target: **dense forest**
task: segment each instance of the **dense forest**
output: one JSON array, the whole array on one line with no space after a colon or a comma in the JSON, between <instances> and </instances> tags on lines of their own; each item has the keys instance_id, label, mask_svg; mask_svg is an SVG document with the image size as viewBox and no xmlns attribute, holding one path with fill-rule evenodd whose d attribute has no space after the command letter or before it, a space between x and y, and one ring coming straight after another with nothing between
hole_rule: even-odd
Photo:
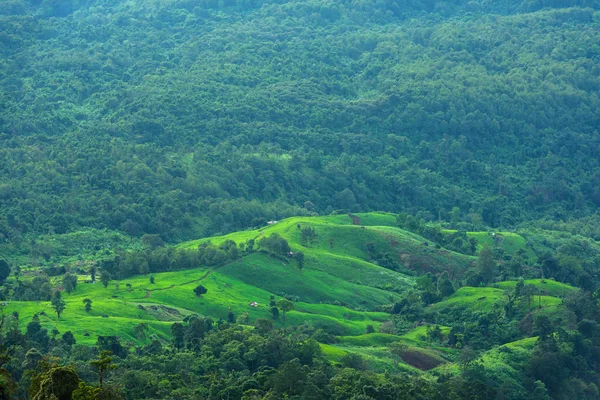
<instances>
[{"instance_id":1,"label":"dense forest","mask_svg":"<svg viewBox=\"0 0 600 400\"><path fill-rule=\"evenodd\" d=\"M600 399L600 0L306 0L1 0L0 17L0 399L241 399L330 399L343 400L492 399L533 400Z\"/></svg>"},{"instance_id":2,"label":"dense forest","mask_svg":"<svg viewBox=\"0 0 600 400\"><path fill-rule=\"evenodd\" d=\"M0 230L3 240L26 246L38 234L71 232L83 227L116 229L129 235L159 234L166 242L241 229L290 215L330 212L337 209L407 211L427 221L456 219L472 226L510 227L537 220L552 226L556 220L599 238L597 208L600 203L598 152L600 47L596 1L407 2L187 1L42 1L10 0L0 4L1 153Z\"/></svg>"},{"instance_id":3,"label":"dense forest","mask_svg":"<svg viewBox=\"0 0 600 400\"><path fill-rule=\"evenodd\" d=\"M360 356L345 356L339 366L333 366L325 359L316 339L324 333L300 327L286 334L274 329L271 320L258 320L255 329L250 331L232 323L194 317L185 322L172 324L173 341L168 347L146 337L147 328L142 323L135 328L145 345L128 349L115 336L99 337L95 347L77 345L70 332L49 335L36 318L28 324L24 333L18 330L18 316L11 318L12 327L4 341L23 352L9 363L3 365L0 395L7 399L12 395L29 393L32 399L72 398L76 400L107 399L284 399L312 399L397 400L516 399L549 400L549 393L563 398L598 399L597 384L585 384L598 369L598 328L595 322L583 318L576 333L561 332L558 337L552 336L548 319L538 318L533 329L541 338L530 356L514 355L513 362L523 369L523 375L511 374L508 368L500 374L485 368L475 351L467 347L460 353L460 374L440 375L437 380L403 374L375 374L367 370ZM500 333L497 320L474 326L471 336L482 338L487 330L495 334ZM7 367L20 379L20 385L7 377ZM518 353L518 349L503 346L501 353ZM403 349L391 347L390 351L399 357ZM431 340L436 341L436 332L432 330ZM51 356L43 357L41 352L47 352ZM103 375L109 383L102 384ZM100 387L94 386L100 378ZM22 346L30 349L25 353ZM68 365L59 365L59 360Z\"/></svg>"}]
</instances>

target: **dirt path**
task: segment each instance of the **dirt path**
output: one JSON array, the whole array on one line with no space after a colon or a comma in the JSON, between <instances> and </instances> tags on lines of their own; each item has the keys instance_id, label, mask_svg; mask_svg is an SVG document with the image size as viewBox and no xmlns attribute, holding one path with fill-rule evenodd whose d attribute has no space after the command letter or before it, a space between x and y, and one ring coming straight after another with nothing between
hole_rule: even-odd
<instances>
[{"instance_id":1,"label":"dirt path","mask_svg":"<svg viewBox=\"0 0 600 400\"><path fill-rule=\"evenodd\" d=\"M157 291L159 291L168 290L178 286L182 286L201 281L207 278L215 271L212 269L208 271L201 277L201 278L187 282L175 285L172 285L166 288L162 288L150 290L146 290L146 298L150 298L152 292Z\"/></svg>"}]
</instances>

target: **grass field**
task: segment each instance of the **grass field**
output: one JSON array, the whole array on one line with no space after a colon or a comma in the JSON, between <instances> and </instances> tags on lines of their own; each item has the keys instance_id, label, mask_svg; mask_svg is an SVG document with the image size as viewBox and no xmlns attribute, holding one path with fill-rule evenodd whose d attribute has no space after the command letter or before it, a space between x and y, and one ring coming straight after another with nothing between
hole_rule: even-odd
<instances>
[{"instance_id":1,"label":"grass field","mask_svg":"<svg viewBox=\"0 0 600 400\"><path fill-rule=\"evenodd\" d=\"M293 252L302 251L305 255L304 267L300 269L295 261L271 256L263 252L254 252L224 266L215 268L199 266L193 269L154 274L154 284L150 283L149 276L136 276L118 281L111 281L106 289L99 283L84 283L87 278L82 276L75 292L62 294L67 306L59 321L49 302L9 302L5 308L6 313L19 312L21 321L28 323L35 314L40 314L41 322L49 332L56 328L61 334L68 330L73 332L78 343L94 344L98 335L118 335L124 341L135 343L134 327L141 322L149 325L148 341L152 336L169 341L171 324L193 313L224 321L230 311L252 324L259 318L273 319L269 304L271 296L292 298L296 309L287 313L285 325L308 324L334 334L337 339L335 344L322 344L323 353L333 362L341 362L347 354L359 354L367 367L377 372L396 371L418 374L430 369L451 371L455 366L451 362L460 351L426 339L427 325L418 326L404 335L377 333L381 324L391 319L389 314L376 311L379 307L393 303L414 286L416 276L424 272L438 273L445 270L452 276L459 276L472 267L476 258L441 249L418 235L396 228L395 215L387 213L366 213L353 216L335 215L324 217L294 217L263 228L182 243L177 247L193 249L207 240L217 245L228 239L239 243L277 233L287 240ZM495 283L492 287L462 287L448 298L430 307L440 314L455 308L471 312L490 312L505 298L505 293L515 287L516 281ZM554 314L562 307L562 298L575 288L554 281L537 279L524 282L537 288L544 294L531 300L532 311ZM526 248L525 240L519 235L502 232L493 237L488 232L470 232L469 236L476 238L479 244L490 243L510 253ZM508 344L484 356L485 362L491 364L509 353L522 354L532 346L532 339ZM89 238L98 236L109 241L123 242L124 238L94 231L79 237L77 251L85 252L90 247ZM388 253L397 263L396 270L383 268L374 262L373 252L380 254ZM315 229L316 237L311 243L302 243L301 229L309 226ZM193 289L201 283L209 291L201 297L194 296ZM86 297L93 300L91 312L85 312L83 301ZM91 246L91 254L96 255L105 248ZM391 351L389 346L403 345L401 353ZM441 325L443 340L451 328ZM274 323L281 328L284 324L282 315ZM373 326L375 333L366 334L368 326Z\"/></svg>"},{"instance_id":2,"label":"grass field","mask_svg":"<svg viewBox=\"0 0 600 400\"><path fill-rule=\"evenodd\" d=\"M504 286L504 289L489 287L482 287L478 288L470 287L463 287L457 290L453 295L446 299L433 305L432 308L438 312L446 312L450 309L458 309L467 310L470 312L490 312L501 300L505 299L505 291L514 287L510 282L504 282L496 286ZM536 295L531 297L530 309L533 311L540 309L547 310L545 311L554 310L562 304L562 299L556 296L542 295L540 296ZM568 287L568 285L563 286Z\"/></svg>"},{"instance_id":3,"label":"grass field","mask_svg":"<svg viewBox=\"0 0 600 400\"><path fill-rule=\"evenodd\" d=\"M360 223L368 227L352 225L355 221L347 215L310 218L292 218L260 230L239 232L210 240L217 244L229 238L238 242L277 232L287 239L294 251L303 250L306 254L305 266L301 271L294 262L286 262L262 253L253 253L221 268L211 269L201 267L189 270L154 274L155 283L151 284L148 276L137 276L119 281L111 281L106 289L100 284L85 283L82 276L76 291L69 295L64 293L66 308L59 320L48 302L12 302L7 305L6 312L18 311L22 320L27 322L35 313L43 313L40 320L49 331L56 328L61 332L71 330L79 343L94 343L97 335L118 335L128 341L136 341L132 331L139 322L149 323L151 334L168 340L170 324L194 313L224 320L231 310L237 318L247 312L250 324L259 318L271 318L269 300L272 295L278 298L288 294L296 298L296 309L288 313L285 323L294 325L307 323L344 335L362 335L369 324L376 328L389 317L386 313L370 311L378 306L395 301L401 292L413 285L413 277L380 267L370 262L365 243L372 241L382 249L390 248L388 240L376 231L378 226L395 226L395 215L383 213L360 214ZM317 231L317 240L306 247L301 245L298 224L314 226ZM78 251L84 252L89 245L89 235L100 235L108 241L121 240L100 233L80 234ZM203 297L196 297L192 290L200 283L209 290ZM83 298L93 299L92 311L85 312ZM196 247L200 241L182 243L181 247ZM408 233L405 241L414 243L417 239ZM258 307L249 306L253 302L258 302ZM283 322L281 317L276 323L281 326ZM398 230L399 237L405 234Z\"/></svg>"},{"instance_id":4,"label":"grass field","mask_svg":"<svg viewBox=\"0 0 600 400\"><path fill-rule=\"evenodd\" d=\"M485 245L491 248L500 248L506 253L512 255L520 250L524 251L525 257L532 260L536 258L536 254L528 244L526 239L522 236L513 232L466 232L468 238L474 238L477 242L477 253ZM445 234L451 234L456 232L456 230L445 229L441 231Z\"/></svg>"},{"instance_id":5,"label":"grass field","mask_svg":"<svg viewBox=\"0 0 600 400\"><path fill-rule=\"evenodd\" d=\"M563 283L548 279L533 279L529 280L525 280L524 283L527 285L531 285L535 286L537 290L546 295L557 297L563 297L577 290L577 288ZM499 288L506 290L510 289L514 289L518 281L506 281L504 282L500 282L494 285Z\"/></svg>"}]
</instances>

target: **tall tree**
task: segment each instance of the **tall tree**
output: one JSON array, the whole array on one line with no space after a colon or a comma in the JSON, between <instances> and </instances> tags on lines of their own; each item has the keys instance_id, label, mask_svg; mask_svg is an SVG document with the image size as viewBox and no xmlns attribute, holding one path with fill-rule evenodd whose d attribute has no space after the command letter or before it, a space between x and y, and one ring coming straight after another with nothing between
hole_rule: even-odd
<instances>
[{"instance_id":1,"label":"tall tree","mask_svg":"<svg viewBox=\"0 0 600 400\"><path fill-rule=\"evenodd\" d=\"M492 282L495 275L496 263L493 258L493 254L492 251L486 243L481 250L477 262L478 269L482 280L486 285Z\"/></svg>"},{"instance_id":2,"label":"tall tree","mask_svg":"<svg viewBox=\"0 0 600 400\"><path fill-rule=\"evenodd\" d=\"M88 298L84 298L86 299L83 299L83 304L84 302L86 312L90 312L92 307L92 300Z\"/></svg>"},{"instance_id":3,"label":"tall tree","mask_svg":"<svg viewBox=\"0 0 600 400\"><path fill-rule=\"evenodd\" d=\"M0 284L3 284L6 279L7 279L11 272L11 270L10 266L6 260L2 259L0 259Z\"/></svg>"},{"instance_id":4,"label":"tall tree","mask_svg":"<svg viewBox=\"0 0 600 400\"><path fill-rule=\"evenodd\" d=\"M449 296L453 294L454 293L454 289L452 281L449 279L448 274L445 270L438 278L437 285L438 292L441 297L444 298Z\"/></svg>"},{"instance_id":5,"label":"tall tree","mask_svg":"<svg viewBox=\"0 0 600 400\"><path fill-rule=\"evenodd\" d=\"M96 277L97 269L95 265L92 265L89 270L92 283L95 283L96 279Z\"/></svg>"},{"instance_id":6,"label":"tall tree","mask_svg":"<svg viewBox=\"0 0 600 400\"><path fill-rule=\"evenodd\" d=\"M73 275L68 272L63 276L63 278L62 283L65 290L68 294L76 290L77 284L77 276Z\"/></svg>"},{"instance_id":7,"label":"tall tree","mask_svg":"<svg viewBox=\"0 0 600 400\"><path fill-rule=\"evenodd\" d=\"M294 303L286 299L279 299L276 304L278 309L281 309L283 318L284 329L285 329L286 323L286 316L289 311L291 311L295 309Z\"/></svg>"},{"instance_id":8,"label":"tall tree","mask_svg":"<svg viewBox=\"0 0 600 400\"><path fill-rule=\"evenodd\" d=\"M183 324L177 322L171 325L171 338L173 347L178 350L184 347L185 332L185 328Z\"/></svg>"},{"instance_id":9,"label":"tall tree","mask_svg":"<svg viewBox=\"0 0 600 400\"><path fill-rule=\"evenodd\" d=\"M66 302L62 299L62 295L60 291L56 290L53 295L52 298L51 302L52 306L57 314L59 320L61 314L64 310L66 306Z\"/></svg>"},{"instance_id":10,"label":"tall tree","mask_svg":"<svg viewBox=\"0 0 600 400\"><path fill-rule=\"evenodd\" d=\"M302 271L304 264L305 256L303 252L299 251L294 254L294 259L296 260L299 270Z\"/></svg>"},{"instance_id":11,"label":"tall tree","mask_svg":"<svg viewBox=\"0 0 600 400\"><path fill-rule=\"evenodd\" d=\"M106 270L102 270L100 275L100 279L104 287L107 288L109 283L112 278L110 273Z\"/></svg>"},{"instance_id":12,"label":"tall tree","mask_svg":"<svg viewBox=\"0 0 600 400\"><path fill-rule=\"evenodd\" d=\"M104 376L106 372L116 367L116 365L112 363L113 358L112 356L112 352L108 350L103 350L99 355L97 359L95 359L90 362L91 365L96 368L99 374L99 386L102 390Z\"/></svg>"}]
</instances>

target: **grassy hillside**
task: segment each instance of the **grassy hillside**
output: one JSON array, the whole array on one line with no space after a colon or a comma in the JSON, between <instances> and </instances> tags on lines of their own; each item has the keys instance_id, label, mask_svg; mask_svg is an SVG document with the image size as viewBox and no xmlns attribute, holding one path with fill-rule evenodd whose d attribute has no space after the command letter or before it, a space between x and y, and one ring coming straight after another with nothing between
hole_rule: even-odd
<instances>
[{"instance_id":1,"label":"grassy hillside","mask_svg":"<svg viewBox=\"0 0 600 400\"><path fill-rule=\"evenodd\" d=\"M81 343L94 343L96 335L119 334L127 340L134 340L133 329L137 323L148 322L154 334L167 339L169 322L181 320L188 314L195 313L225 320L230 309L237 318L247 312L249 324L259 318L271 318L269 300L272 294L277 297L292 296L296 301L296 309L287 316L287 324L310 323L343 334L364 334L367 324L376 327L388 318L388 314L374 311L378 306L393 302L414 281L411 276L377 266L370 261L364 246L370 240L376 242L378 247L392 249L379 231L378 224L393 225L395 219L391 214L360 214L361 223L369 224L367 228L352 225L353 220L346 215L310 218L292 218L261 230L240 232L222 237L207 239L217 244L229 238L239 242L277 232L288 239L293 250L303 250L306 254L305 266L301 271L294 261L273 257L261 252L254 253L216 269L198 268L183 271L154 274L154 284L150 283L149 276L138 276L118 281L112 280L106 289L99 282L91 284L88 276L80 276L77 290L68 296L65 292L66 310L59 321L47 302L9 302L8 311L18 311L24 320L29 320L35 313L44 312L41 322L50 329L56 328L60 331L72 330ZM298 224L315 227L318 237L308 248L300 244ZM410 246L419 241L413 235L397 230L397 236ZM193 289L199 284L205 286L209 292L202 297L194 297ZM93 299L92 312L84 312L83 298ZM181 244L182 248L192 248L198 245L198 241ZM332 249L328 243L331 236L335 242ZM251 302L257 302L259 307L250 307Z\"/></svg>"},{"instance_id":2,"label":"grassy hillside","mask_svg":"<svg viewBox=\"0 0 600 400\"><path fill-rule=\"evenodd\" d=\"M527 246L527 240L522 236L513 232L467 232L467 236L470 238L476 238L478 245L478 249L482 249L483 245L487 245L491 248L499 248L511 256L520 250L524 251L526 257L535 257L535 254L529 246Z\"/></svg>"},{"instance_id":3,"label":"grassy hillside","mask_svg":"<svg viewBox=\"0 0 600 400\"><path fill-rule=\"evenodd\" d=\"M531 279L523 281L527 285L532 285L540 292L546 295L553 296L563 297L577 290L575 287L559 282L553 280L547 279ZM517 282L515 281L507 281L505 282L500 282L494 285L495 286L505 290L512 289L516 286Z\"/></svg>"},{"instance_id":4,"label":"grassy hillside","mask_svg":"<svg viewBox=\"0 0 600 400\"><path fill-rule=\"evenodd\" d=\"M117 335L127 342L138 343L133 329L140 323L147 323L149 328L147 343L153 337L166 341L170 340L170 325L192 314L207 316L215 320L225 320L230 312L244 324L252 324L259 318L272 319L269 299L286 297L293 300L296 309L287 313L285 325L292 326L307 324L337 337L333 343L321 343L322 352L332 361L344 365L355 363L374 371L395 371L418 375L428 370L454 372L459 349L447 346L451 327L417 323L401 334L380 333L383 324L389 324L393 318L389 313L378 311L383 306L393 304L415 289L416 278L426 272L460 275L473 267L475 258L439 248L422 237L395 227L395 215L383 213L289 218L258 229L181 243L179 249L194 249L206 242L218 245L229 240L242 244L253 238L257 246L261 239L276 233L287 240L293 253L302 251L306 256L302 269L295 260L261 251L252 252L220 267L197 266L191 269L153 274L154 284L149 275L139 275L121 280L111 280L106 288L100 283L90 283L89 276L80 276L76 292L63 294L67 306L59 321L48 302L8 302L6 312L18 311L22 320L27 321L37 313L47 330L72 331L79 344L94 344L98 335ZM515 289L516 281L505 281L486 287L462 287L449 297L441 299L426 309L429 316L462 316L499 312L508 294ZM571 286L551 280L532 279L524 281L540 294L530 300L530 312L541 315L560 315L563 311L562 298L575 290ZM506 349L488 353L481 359L493 366L499 358L518 344L504 344ZM395 270L377 265L381 254L389 254L394 261ZM200 297L194 296L193 289L200 284L207 288L207 293ZM490 237L487 233L470 233L482 244ZM312 228L315 234L312 240L303 239L302 230ZM86 313L83 302L86 297L93 300L92 310ZM515 235L515 248L523 245L522 238ZM285 324L281 314L275 324L281 327ZM431 336L430 329L439 329L439 337ZM28 279L36 273L33 269L21 279ZM368 327L376 332L366 334ZM55 284L60 285L59 278L54 278Z\"/></svg>"},{"instance_id":5,"label":"grassy hillside","mask_svg":"<svg viewBox=\"0 0 600 400\"><path fill-rule=\"evenodd\" d=\"M248 324L259 318L271 318L269 299L287 296L295 300L296 308L287 315L287 324L309 323L341 335L359 335L365 333L368 324L377 329L390 315L376 311L380 306L392 303L414 285L414 275L430 269L443 270L465 270L472 262L472 258L436 249L421 237L394 227L395 216L384 213L370 213L353 216L307 217L290 218L260 229L241 232L179 244L179 248L194 248L206 240L218 245L228 239L239 243L252 239L259 239L277 233L287 239L293 252L302 251L305 255L304 267L300 269L294 260L271 256L262 252L255 252L217 268L200 267L189 270L154 274L154 284L150 283L149 276L141 275L118 281L113 279L106 289L99 282L91 284L88 276L80 276L77 290L69 295L65 293L66 309L60 321L47 302L10 302L8 311L19 310L22 319L27 320L35 314L43 311L42 321L49 329L72 330L79 341L93 343L97 334L120 334L128 340L134 340L133 329L140 321L149 323L152 331L160 337L168 338L168 322L180 320L192 312L217 319L225 319L231 310L237 318L248 313ZM368 250L369 245L371 250L380 253L389 252L397 263L398 271L377 266ZM312 227L317 235L310 243L302 243L301 228ZM208 288L208 293L201 297L194 297L193 289L200 284ZM84 312L83 298L92 298L93 305L91 313ZM259 307L250 307L251 302L257 302ZM280 317L278 324L284 323Z\"/></svg>"},{"instance_id":6,"label":"grassy hillside","mask_svg":"<svg viewBox=\"0 0 600 400\"><path fill-rule=\"evenodd\" d=\"M73 362L89 383L94 371L68 338L56 340L58 332L72 331L79 344L94 344L98 335L117 335L130 345L163 342L146 350L130 348L131 358L118 362L127 373L114 382L133 398L391 398L398 393L421 398L522 398L598 399L599 379L600 194L600 0L350 0L0 0L0 297L5 318L0 343L13 347L0 357L0 397L24 398L37 369L34 349ZM321 363L316 340L330 360L349 369L405 372L415 380L381 374L351 376L355 372ZM59 320L48 300L61 294L67 306ZM169 346L171 329L185 329L182 341ZM20 381L21 392L11 395L7 372ZM285 358L271 350L286 342L294 348ZM206 343L200 343L201 323L212 329ZM38 316L52 338L29 322ZM172 358L191 373L182 374L165 359ZM150 337L139 339L139 324L147 324ZM160 363L166 374L140 370ZM84 309L86 298L94 301L90 311ZM298 377L299 386L281 377ZM191 318L196 313L217 322ZM79 286L71 294L73 275Z\"/></svg>"},{"instance_id":7,"label":"grassy hillside","mask_svg":"<svg viewBox=\"0 0 600 400\"><path fill-rule=\"evenodd\" d=\"M460 288L457 292L447 299L438 303L433 306L437 312L448 312L449 309L455 309L466 310L470 312L487 312L492 311L493 307L503 300L507 289L514 288L513 282L503 282L499 284L506 289L503 290L489 287L472 288L474 287L466 287ZM557 297L545 295L537 296L531 301L531 309L555 307L561 304L561 299Z\"/></svg>"}]
</instances>

